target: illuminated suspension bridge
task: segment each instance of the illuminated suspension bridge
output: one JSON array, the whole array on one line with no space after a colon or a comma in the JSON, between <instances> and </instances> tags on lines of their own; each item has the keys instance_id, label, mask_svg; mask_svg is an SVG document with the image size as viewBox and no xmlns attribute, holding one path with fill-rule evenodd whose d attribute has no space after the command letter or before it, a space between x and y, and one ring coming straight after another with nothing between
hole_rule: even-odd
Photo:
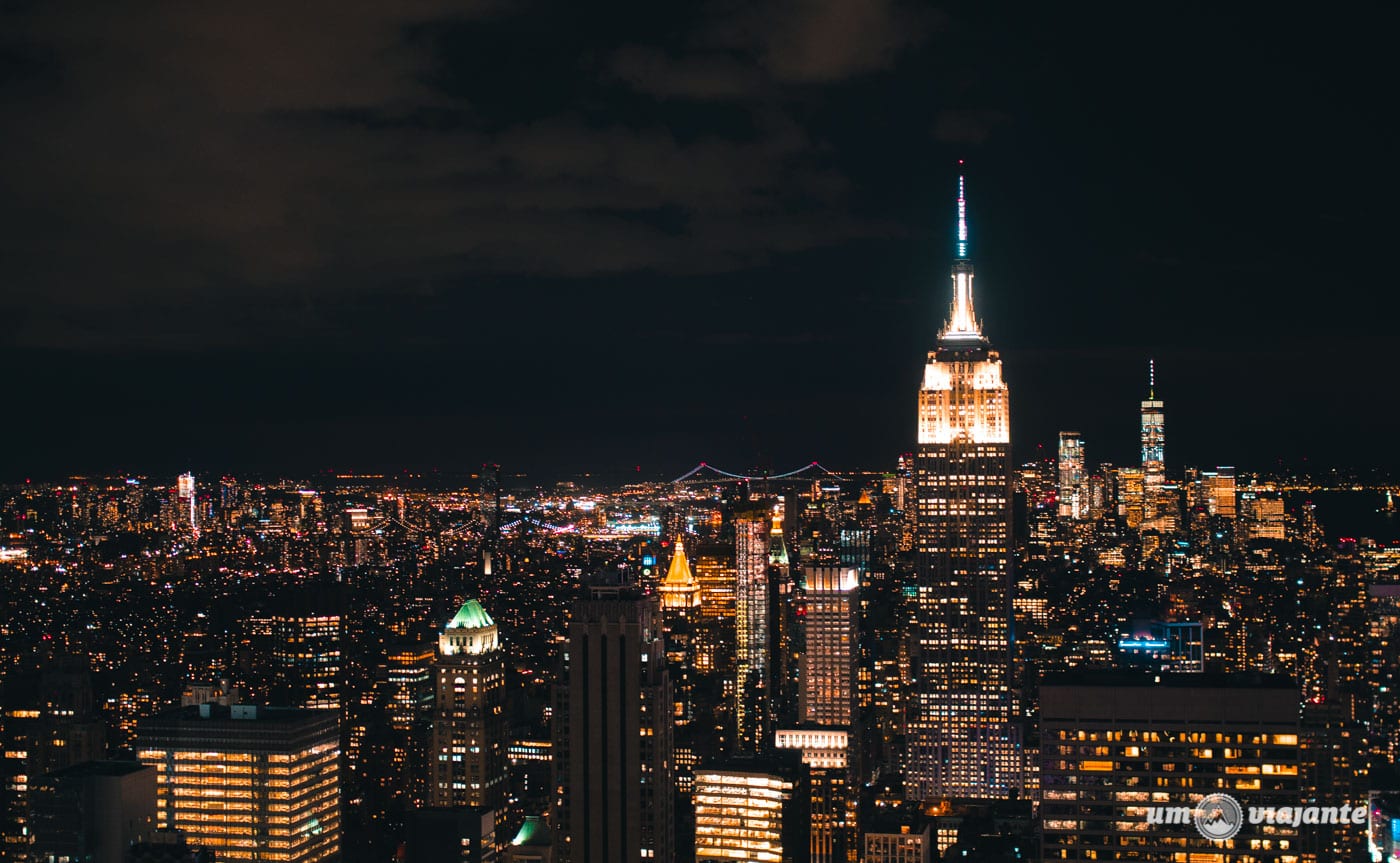
<instances>
[{"instance_id":1,"label":"illuminated suspension bridge","mask_svg":"<svg viewBox=\"0 0 1400 863\"><path fill-rule=\"evenodd\" d=\"M774 474L746 475L725 470L702 461L688 472L671 481L676 484L688 482L759 481L769 481L804 477L829 476L841 479L841 476L826 468L817 461L813 461L796 469L782 473Z\"/></svg>"}]
</instances>

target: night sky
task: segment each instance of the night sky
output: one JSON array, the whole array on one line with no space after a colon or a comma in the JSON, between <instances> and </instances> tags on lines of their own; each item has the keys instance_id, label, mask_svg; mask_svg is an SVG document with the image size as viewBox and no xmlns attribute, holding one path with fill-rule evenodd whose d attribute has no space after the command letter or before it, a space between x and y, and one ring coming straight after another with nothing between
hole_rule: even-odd
<instances>
[{"instance_id":1,"label":"night sky","mask_svg":"<svg viewBox=\"0 0 1400 863\"><path fill-rule=\"evenodd\" d=\"M1278 462L1397 468L1397 129L1392 12L1250 4L907 4L883 0L764 3L391 2L115 3L0 3L0 352L6 376L1 478L107 471L467 470L488 460L538 476L639 465L646 476L670 476L703 459L727 467L888 466L912 445L918 375L947 309L957 161L965 158L979 316L1005 358L1018 459L1066 428L1084 432L1091 462L1136 459L1136 414L1152 356L1167 409L1168 463L1267 468Z\"/></svg>"}]
</instances>

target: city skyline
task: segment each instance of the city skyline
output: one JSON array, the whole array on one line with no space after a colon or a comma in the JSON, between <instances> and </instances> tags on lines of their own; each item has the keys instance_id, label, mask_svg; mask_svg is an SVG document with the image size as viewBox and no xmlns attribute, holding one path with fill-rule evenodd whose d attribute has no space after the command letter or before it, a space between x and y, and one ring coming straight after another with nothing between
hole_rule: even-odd
<instances>
[{"instance_id":1,"label":"city skyline","mask_svg":"<svg viewBox=\"0 0 1400 863\"><path fill-rule=\"evenodd\" d=\"M606 6L477 0L346 5L312 1L230 7L10 4L0 15L0 184L0 348L11 418L0 478L0 863L1099 863L1400 863L1400 454L1385 432L1400 421L1390 382L1400 291L1391 290L1395 119L1385 88L1388 26L1343 15L919 3L915 0L767 0Z\"/></svg>"}]
</instances>

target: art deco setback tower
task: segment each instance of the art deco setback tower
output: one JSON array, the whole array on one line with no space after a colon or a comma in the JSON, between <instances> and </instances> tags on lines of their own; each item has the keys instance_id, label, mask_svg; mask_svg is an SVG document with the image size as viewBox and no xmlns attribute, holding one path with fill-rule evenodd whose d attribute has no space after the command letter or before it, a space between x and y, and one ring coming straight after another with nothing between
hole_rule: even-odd
<instances>
[{"instance_id":1,"label":"art deco setback tower","mask_svg":"<svg viewBox=\"0 0 1400 863\"><path fill-rule=\"evenodd\" d=\"M468 600L439 635L439 658L434 669L436 696L433 716L430 799L435 807L480 807L495 810L497 819L503 818L508 788L504 707L504 653L498 638L498 627L476 599Z\"/></svg>"},{"instance_id":2,"label":"art deco setback tower","mask_svg":"<svg viewBox=\"0 0 1400 863\"><path fill-rule=\"evenodd\" d=\"M969 254L964 183L959 177L957 254L952 270L954 294L949 318L928 358L919 392L916 460L917 516L916 544L920 570L911 647L916 678L909 720L906 795L915 801L943 797L1000 797L1020 786L1020 751L1010 726L1010 551L1012 504L1008 395L999 355L984 336L973 309L973 267Z\"/></svg>"}]
</instances>

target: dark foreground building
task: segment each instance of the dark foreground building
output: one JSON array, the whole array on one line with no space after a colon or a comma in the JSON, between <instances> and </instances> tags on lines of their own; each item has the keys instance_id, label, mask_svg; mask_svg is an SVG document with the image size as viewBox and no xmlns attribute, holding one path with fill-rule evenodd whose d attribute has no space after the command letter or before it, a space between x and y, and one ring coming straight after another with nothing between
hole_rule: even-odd
<instances>
[{"instance_id":1,"label":"dark foreground building","mask_svg":"<svg viewBox=\"0 0 1400 863\"><path fill-rule=\"evenodd\" d=\"M1203 837L1191 817L1204 796L1219 793L1232 796L1247 814L1250 807L1299 805L1301 768L1303 764L1297 686L1290 678L1252 674L1218 675L1197 674L1159 675L1117 671L1069 674L1050 678L1041 686L1041 756L1043 859L1059 861L1211 861L1215 863L1307 863L1298 835L1309 826L1244 823L1237 836L1218 842Z\"/></svg>"},{"instance_id":2,"label":"dark foreground building","mask_svg":"<svg viewBox=\"0 0 1400 863\"><path fill-rule=\"evenodd\" d=\"M556 819L557 860L566 863L672 863L675 854L674 815L673 697L665 665L665 650L659 596L623 587L594 587L589 598L575 603L571 612L566 667L556 691L555 717Z\"/></svg>"}]
</instances>

